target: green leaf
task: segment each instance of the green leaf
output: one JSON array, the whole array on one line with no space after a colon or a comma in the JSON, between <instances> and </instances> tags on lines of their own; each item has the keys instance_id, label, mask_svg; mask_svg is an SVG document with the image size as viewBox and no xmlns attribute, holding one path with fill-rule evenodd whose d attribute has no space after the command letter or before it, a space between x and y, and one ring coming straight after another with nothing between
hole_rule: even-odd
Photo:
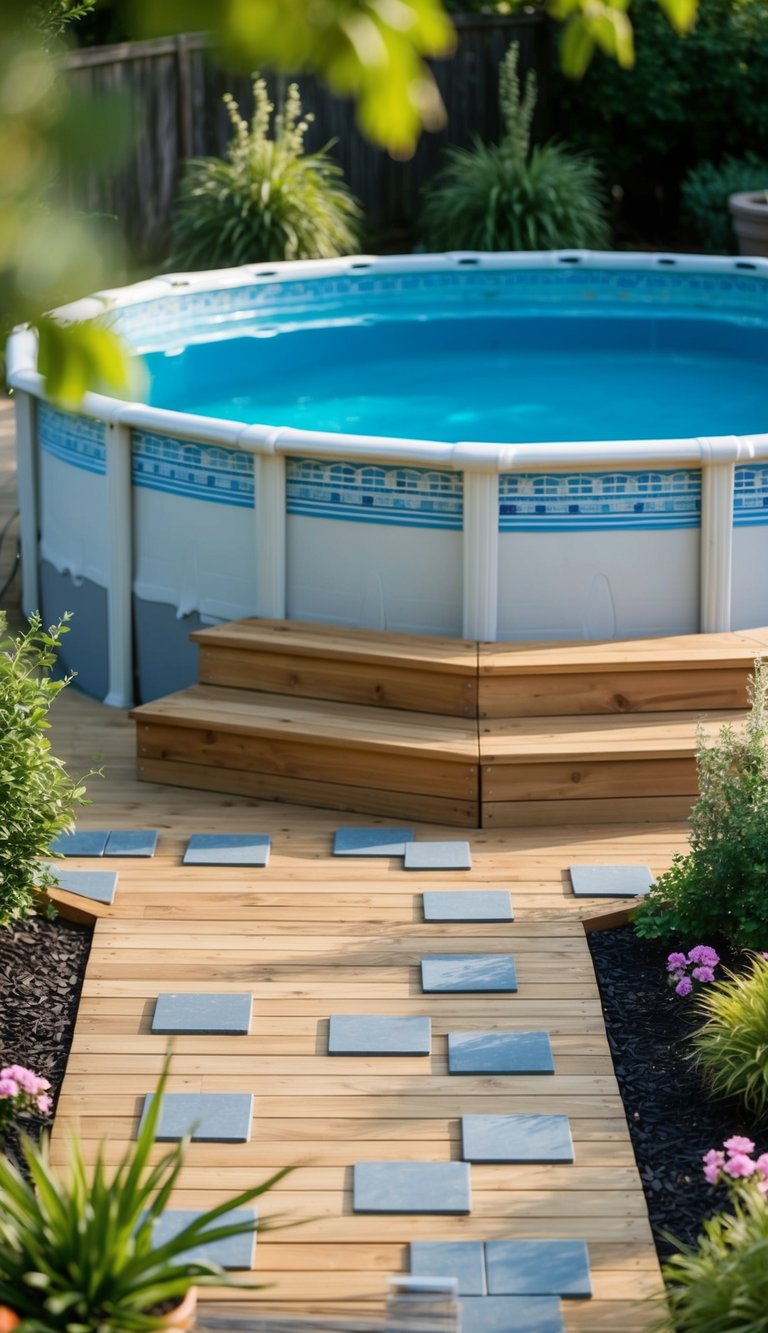
<instances>
[{"instance_id":1,"label":"green leaf","mask_svg":"<svg viewBox=\"0 0 768 1333\"><path fill-rule=\"evenodd\" d=\"M45 380L48 395L62 407L73 410L79 407L86 392L90 390L124 397L141 395L144 377L141 363L130 354L126 343L111 329L94 321L87 321L63 324L48 317L40 317L36 322L39 346L38 367Z\"/></svg>"}]
</instances>

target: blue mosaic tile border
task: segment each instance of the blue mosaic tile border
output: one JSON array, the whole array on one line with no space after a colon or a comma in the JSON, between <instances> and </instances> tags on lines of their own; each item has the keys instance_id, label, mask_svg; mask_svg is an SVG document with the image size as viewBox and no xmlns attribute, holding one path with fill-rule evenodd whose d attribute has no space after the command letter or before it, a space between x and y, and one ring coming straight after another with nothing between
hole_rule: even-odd
<instances>
[{"instance_id":1,"label":"blue mosaic tile border","mask_svg":"<svg viewBox=\"0 0 768 1333\"><path fill-rule=\"evenodd\" d=\"M701 494L701 475L699 470L652 471L644 470L603 473L524 473L502 474L499 479L499 528L501 532L577 531L615 529L655 529L697 528L700 524Z\"/></svg>"},{"instance_id":2,"label":"blue mosaic tile border","mask_svg":"<svg viewBox=\"0 0 768 1333\"><path fill-rule=\"evenodd\" d=\"M95 474L104 475L106 471L105 424L101 421L60 411L41 401L38 405L38 437L41 450L71 465Z\"/></svg>"},{"instance_id":3,"label":"blue mosaic tile border","mask_svg":"<svg viewBox=\"0 0 768 1333\"><path fill-rule=\"evenodd\" d=\"M247 452L183 440L140 430L132 430L132 478L134 486L235 507L255 508L255 482L253 456Z\"/></svg>"},{"instance_id":4,"label":"blue mosaic tile border","mask_svg":"<svg viewBox=\"0 0 768 1333\"><path fill-rule=\"evenodd\" d=\"M404 466L356 463L306 458L287 458L287 511L289 515L414 527L460 530L463 524L463 474L459 472Z\"/></svg>"},{"instance_id":5,"label":"blue mosaic tile border","mask_svg":"<svg viewBox=\"0 0 768 1333\"><path fill-rule=\"evenodd\" d=\"M383 273L376 271L292 280L256 282L210 291L180 291L109 312L104 318L137 344L145 339L156 346L166 333L190 330L190 324L226 321L229 316L316 308L318 304L386 297L396 293L401 300L410 296L433 299L441 292L448 301L489 300L507 296L516 303L531 302L546 306L566 301L618 307L639 306L672 310L685 308L749 313L768 320L768 281L758 276L673 269L601 269L580 264L553 268L493 270L472 267Z\"/></svg>"},{"instance_id":6,"label":"blue mosaic tile border","mask_svg":"<svg viewBox=\"0 0 768 1333\"><path fill-rule=\"evenodd\" d=\"M734 527L752 526L768 524L768 463L754 463L735 467L733 521Z\"/></svg>"}]
</instances>

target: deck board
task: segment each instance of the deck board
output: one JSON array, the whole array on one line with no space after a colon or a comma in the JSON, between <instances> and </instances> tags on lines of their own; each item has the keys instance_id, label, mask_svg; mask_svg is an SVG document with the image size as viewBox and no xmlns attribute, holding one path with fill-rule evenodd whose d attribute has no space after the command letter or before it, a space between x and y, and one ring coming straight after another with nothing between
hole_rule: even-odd
<instances>
[{"instance_id":1,"label":"deck board","mask_svg":"<svg viewBox=\"0 0 768 1333\"><path fill-rule=\"evenodd\" d=\"M136 1127L142 1093L152 1088L167 1040L148 1031L158 990L252 990L256 997L249 1037L177 1037L171 1089L255 1091L255 1115L249 1144L191 1144L176 1204L203 1207L289 1163L301 1164L262 1211L288 1211L303 1226L261 1235L255 1277L272 1285L251 1298L262 1307L306 1313L374 1309L381 1304L387 1276L405 1269L408 1239L585 1237L590 1245L595 1295L590 1303L563 1305L568 1333L645 1332L653 1315L636 1302L660 1291L660 1276L624 1114L614 1079L584 927L624 903L587 903L572 896L565 867L573 863L642 861L658 872L687 841L682 823L472 830L473 870L440 874L440 887L506 887L512 894L517 919L508 924L422 922L419 893L437 884L434 876L405 874L396 859L341 861L330 856L332 829L363 818L135 781L130 721L69 690L57 701L53 740L75 773L103 765L105 776L88 784L94 804L80 815L83 827L158 827L159 853L148 862L115 861L120 877L115 907L96 909L97 927L54 1138L54 1156L61 1159L67 1129L77 1124L90 1160L106 1132L113 1162ZM355 1160L447 1161L458 1156L461 1112L559 1112L571 1116L576 1155L574 1166L475 1166L473 1213L466 1218L353 1216L349 1171ZM479 1027L506 1030L544 1027L552 1034L555 1076L448 1076L445 1034ZM430 1013L433 1017L433 1054L416 1058L328 1057L324 1052L329 1013ZM424 952L513 952L521 985L516 996L422 995L416 964ZM267 832L274 841L267 870L184 868L179 863L188 834L205 830ZM212 1292L211 1304L243 1308L244 1293ZM421 824L418 837L456 837L456 830Z\"/></svg>"}]
</instances>

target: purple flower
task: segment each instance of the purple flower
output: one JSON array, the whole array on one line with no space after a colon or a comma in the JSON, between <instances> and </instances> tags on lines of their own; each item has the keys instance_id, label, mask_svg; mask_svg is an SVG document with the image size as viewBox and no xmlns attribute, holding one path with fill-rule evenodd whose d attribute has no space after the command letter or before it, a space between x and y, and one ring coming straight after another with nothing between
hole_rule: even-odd
<instances>
[{"instance_id":1,"label":"purple flower","mask_svg":"<svg viewBox=\"0 0 768 1333\"><path fill-rule=\"evenodd\" d=\"M719 963L719 956L712 947L705 945L697 945L689 952L687 960L689 963L693 963L714 969Z\"/></svg>"},{"instance_id":2,"label":"purple flower","mask_svg":"<svg viewBox=\"0 0 768 1333\"><path fill-rule=\"evenodd\" d=\"M667 963L667 972L678 972L682 975L688 961L685 954L678 952L673 952L668 956Z\"/></svg>"},{"instance_id":3,"label":"purple flower","mask_svg":"<svg viewBox=\"0 0 768 1333\"><path fill-rule=\"evenodd\" d=\"M692 975L695 980L702 983L708 983L714 981L714 972L712 968L707 966L702 965L693 969Z\"/></svg>"},{"instance_id":4,"label":"purple flower","mask_svg":"<svg viewBox=\"0 0 768 1333\"><path fill-rule=\"evenodd\" d=\"M733 1154L751 1154L755 1149L755 1145L753 1141L744 1136L735 1135L725 1141L723 1146L728 1153Z\"/></svg>"},{"instance_id":5,"label":"purple flower","mask_svg":"<svg viewBox=\"0 0 768 1333\"><path fill-rule=\"evenodd\" d=\"M690 994L693 988L693 984L690 978L684 975L675 988L675 993L680 996L684 997Z\"/></svg>"}]
</instances>

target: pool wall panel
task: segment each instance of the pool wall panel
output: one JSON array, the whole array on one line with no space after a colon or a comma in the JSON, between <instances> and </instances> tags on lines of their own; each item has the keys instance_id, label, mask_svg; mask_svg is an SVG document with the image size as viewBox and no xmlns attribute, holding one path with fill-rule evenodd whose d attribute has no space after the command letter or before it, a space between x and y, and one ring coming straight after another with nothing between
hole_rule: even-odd
<instances>
[{"instance_id":1,"label":"pool wall panel","mask_svg":"<svg viewBox=\"0 0 768 1333\"><path fill-rule=\"evenodd\" d=\"M362 628L452 636L462 635L462 533L456 532L289 516L287 520L287 619L318 621Z\"/></svg>"},{"instance_id":2,"label":"pool wall panel","mask_svg":"<svg viewBox=\"0 0 768 1333\"><path fill-rule=\"evenodd\" d=\"M500 534L499 544L499 613L498 636L500 640L591 640L695 632L698 628L699 582L699 529L668 531L556 532Z\"/></svg>"}]
</instances>

